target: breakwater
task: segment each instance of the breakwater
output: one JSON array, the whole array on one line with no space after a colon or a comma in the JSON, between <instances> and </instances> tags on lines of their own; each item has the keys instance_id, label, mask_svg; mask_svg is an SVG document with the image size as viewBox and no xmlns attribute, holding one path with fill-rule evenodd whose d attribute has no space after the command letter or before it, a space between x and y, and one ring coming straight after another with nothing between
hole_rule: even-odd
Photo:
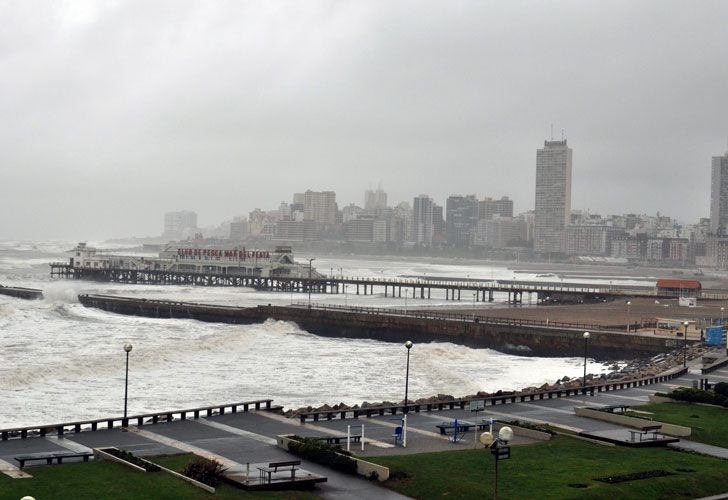
<instances>
[{"instance_id":1,"label":"breakwater","mask_svg":"<svg viewBox=\"0 0 728 500\"><path fill-rule=\"evenodd\" d=\"M268 319L293 322L310 333L323 336L353 338L370 338L384 341L401 342L408 339L417 342L450 342L476 347L487 347L503 352L528 356L557 357L583 356L585 347L583 336L584 328L575 327L535 325L515 320L497 319L482 321L478 318L458 318L419 311L381 310L368 310L364 308L340 308L262 305L255 307L239 307L83 294L78 297L83 306L97 308L114 313L158 318L194 319L199 321L244 324L260 323ZM619 359L650 356L672 350L675 346L674 339L666 339L647 334L603 330L591 331L588 347L588 356L599 359Z\"/></svg>"},{"instance_id":2,"label":"breakwater","mask_svg":"<svg viewBox=\"0 0 728 500\"><path fill-rule=\"evenodd\" d=\"M5 295L28 300L41 299L43 298L43 294L42 290L20 287L7 287L0 284L0 295Z\"/></svg>"}]
</instances>

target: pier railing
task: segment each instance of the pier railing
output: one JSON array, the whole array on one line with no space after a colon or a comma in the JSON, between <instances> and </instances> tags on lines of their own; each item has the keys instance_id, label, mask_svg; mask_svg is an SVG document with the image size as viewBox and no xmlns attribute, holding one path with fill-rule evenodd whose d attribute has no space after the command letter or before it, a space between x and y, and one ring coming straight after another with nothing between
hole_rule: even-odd
<instances>
[{"instance_id":1,"label":"pier railing","mask_svg":"<svg viewBox=\"0 0 728 500\"><path fill-rule=\"evenodd\" d=\"M423 403L414 403L394 405L323 410L298 413L301 424L310 419L313 421L351 418L357 419L361 416L367 417L413 413L460 409L466 409L471 402L475 401L479 402L483 401L486 407L548 399L561 398L598 393L656 384L669 381L687 374L687 368L682 368L654 376L625 381L617 381L583 387L554 389L546 391L524 392L510 392L486 397L464 398L447 401L439 401Z\"/></svg>"},{"instance_id":2,"label":"pier railing","mask_svg":"<svg viewBox=\"0 0 728 500\"><path fill-rule=\"evenodd\" d=\"M494 324L512 326L534 326L573 329L579 329L591 331L605 331L626 330L628 326L632 328L653 328L657 325L654 320L641 319L640 321L622 325L602 325L590 323L568 322L528 319L507 318L492 316L481 316L475 313L468 314L451 312L425 311L414 309L348 306L312 303L310 309L337 311L361 314L403 316L424 319L450 321L459 321L488 324ZM290 305L292 307L309 309L309 304L300 302Z\"/></svg>"},{"instance_id":3,"label":"pier railing","mask_svg":"<svg viewBox=\"0 0 728 500\"><path fill-rule=\"evenodd\" d=\"M68 422L55 424L4 429L0 429L0 438L4 441L10 438L19 438L23 439L33 436L43 437L49 434L61 436L68 432L78 433L84 431L108 430L116 428L127 427L130 422L138 426L150 423L169 422L177 420L197 419L201 417L207 417L218 414L246 412L252 409L270 411L275 411L281 408L272 405L272 399L257 400L179 410L167 411L123 417L113 417L89 420Z\"/></svg>"}]
</instances>

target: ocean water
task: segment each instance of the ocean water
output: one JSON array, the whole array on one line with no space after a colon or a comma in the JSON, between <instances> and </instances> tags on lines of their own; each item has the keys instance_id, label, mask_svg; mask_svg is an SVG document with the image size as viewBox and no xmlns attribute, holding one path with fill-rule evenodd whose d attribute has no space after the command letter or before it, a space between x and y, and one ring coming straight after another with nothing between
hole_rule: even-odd
<instances>
[{"instance_id":1,"label":"ocean water","mask_svg":"<svg viewBox=\"0 0 728 500\"><path fill-rule=\"evenodd\" d=\"M125 353L122 347L128 340L134 347L130 355L129 414L265 398L271 398L288 408L310 405L403 400L406 350L402 345L374 340L317 337L291 323L274 321L253 325L224 325L185 320L166 320L123 316L81 306L76 297L79 292L105 293L246 306L307 300L307 296L233 288L127 285L49 279L47 262L65 260L73 242L0 242L0 284L44 289L45 299L31 302L0 295L0 424L2 428L120 415L123 411ZM554 381L564 375L579 376L583 369L583 358L544 358L507 355L488 349L476 349L445 342L417 343L414 338L410 366L410 396L414 399L440 393L461 396L482 390L515 389ZM514 273L505 266L328 257L316 259L318 271L353 276L383 276L416 275L511 279ZM400 308L405 300L382 296L347 295L313 295L313 302ZM408 299L408 307L452 307L457 304L436 296L432 300ZM601 373L606 367L590 360L588 372ZM465 299L458 304L465 309L473 305ZM520 274L519 279L536 279L536 275ZM640 282L633 278L622 282Z\"/></svg>"}]
</instances>

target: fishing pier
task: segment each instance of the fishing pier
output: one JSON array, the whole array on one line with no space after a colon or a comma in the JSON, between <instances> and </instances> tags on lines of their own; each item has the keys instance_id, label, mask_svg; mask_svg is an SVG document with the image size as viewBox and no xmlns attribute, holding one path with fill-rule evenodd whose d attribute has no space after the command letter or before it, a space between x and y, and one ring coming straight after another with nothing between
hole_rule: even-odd
<instances>
[{"instance_id":1,"label":"fishing pier","mask_svg":"<svg viewBox=\"0 0 728 500\"><path fill-rule=\"evenodd\" d=\"M450 279L428 278L388 278L339 276L315 277L258 276L249 274L205 273L147 269L101 268L75 267L67 263L51 263L51 277L135 284L234 287L250 287L258 290L297 293L371 295L380 294L385 297L430 299L434 297L452 301L469 300L476 302L493 302L495 293L507 294L507 303L519 304L524 302L524 294L529 302L535 297L537 302L582 302L599 301L620 297L661 297L653 286L631 286L507 280Z\"/></svg>"}]
</instances>

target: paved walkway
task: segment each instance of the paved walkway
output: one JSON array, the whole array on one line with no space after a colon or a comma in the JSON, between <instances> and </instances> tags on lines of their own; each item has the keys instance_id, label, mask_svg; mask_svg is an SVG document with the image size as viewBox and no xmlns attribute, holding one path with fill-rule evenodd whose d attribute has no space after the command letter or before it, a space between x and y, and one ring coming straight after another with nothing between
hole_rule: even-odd
<instances>
[{"instance_id":1,"label":"paved walkway","mask_svg":"<svg viewBox=\"0 0 728 500\"><path fill-rule=\"evenodd\" d=\"M728 459L728 449L696 442L683 439L681 439L679 443L673 443L667 446L671 448L683 451L688 451L716 457L724 459Z\"/></svg>"},{"instance_id":2,"label":"paved walkway","mask_svg":"<svg viewBox=\"0 0 728 500\"><path fill-rule=\"evenodd\" d=\"M128 431L118 429L68 434L64 437L16 439L0 442L0 472L18 474L13 456L29 453L70 450L78 451L98 447L115 446L143 456L192 452L216 457L232 468L241 469L248 463L290 460L291 455L275 446L275 436L281 434L296 434L306 436L346 435L348 425L352 434L361 434L363 424L365 439L364 452L359 444L353 445L351 451L363 457L426 452L479 447L476 432L464 433L460 442L454 443L446 436L441 436L435 425L454 418L472 421L490 417L525 420L537 423L547 423L575 431L624 431L622 426L575 416L574 407L588 405L637 405L647 403L649 394L682 386L692 386L693 381L705 377L714 382L728 379L728 366L707 376L691 373L667 383L583 396L501 405L487 408L476 416L465 410L448 410L429 413L413 413L409 415L408 447L394 446L392 434L401 421L401 416L379 416L368 418L323 421L301 424L298 420L264 412L230 413L206 418L148 425ZM328 482L318 486L315 491L325 498L377 499L404 498L372 482L338 473L316 464L303 461L302 468L328 477ZM676 447L728 459L728 449L682 440ZM529 442L526 438L515 438L514 444Z\"/></svg>"}]
</instances>

